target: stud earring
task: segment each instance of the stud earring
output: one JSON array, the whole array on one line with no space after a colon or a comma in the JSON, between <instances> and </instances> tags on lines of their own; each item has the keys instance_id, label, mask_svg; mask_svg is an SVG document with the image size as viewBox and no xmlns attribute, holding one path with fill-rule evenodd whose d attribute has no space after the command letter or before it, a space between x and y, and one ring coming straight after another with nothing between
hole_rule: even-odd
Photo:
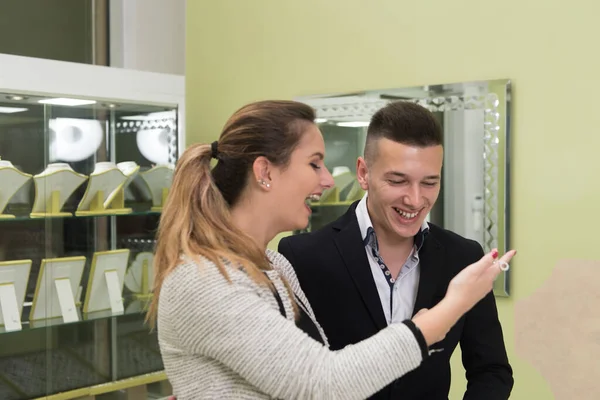
<instances>
[{"instance_id":1,"label":"stud earring","mask_svg":"<svg viewBox=\"0 0 600 400\"><path fill-rule=\"evenodd\" d=\"M270 184L267 182L263 180L258 180L258 183L265 186L266 188L270 188Z\"/></svg>"}]
</instances>

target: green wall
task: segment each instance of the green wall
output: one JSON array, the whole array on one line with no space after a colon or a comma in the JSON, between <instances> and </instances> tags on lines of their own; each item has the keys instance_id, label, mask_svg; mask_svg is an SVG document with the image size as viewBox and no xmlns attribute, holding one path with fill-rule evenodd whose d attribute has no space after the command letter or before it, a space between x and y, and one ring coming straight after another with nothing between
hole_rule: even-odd
<instances>
[{"instance_id":1,"label":"green wall","mask_svg":"<svg viewBox=\"0 0 600 400\"><path fill-rule=\"evenodd\" d=\"M513 264L513 297L497 301L517 382L511 399L522 400L553 399L550 388L538 371L514 353L514 308L519 299L527 297L546 280L559 260L569 258L597 259L597 237L593 220L600 197L597 154L600 145L598 104L600 57L596 51L600 28L597 20L600 4L590 0L557 1L521 0L488 1L474 0L443 1L439 0L408 1L320 0L289 1L267 0L241 1L237 0L205 1L190 0L187 4L187 121L188 143L214 140L228 116L245 102L268 98L290 98L301 95L499 78L512 78L514 109L513 119L512 240L519 253ZM459 399L465 381L457 366L454 374L452 398Z\"/></svg>"}]
</instances>

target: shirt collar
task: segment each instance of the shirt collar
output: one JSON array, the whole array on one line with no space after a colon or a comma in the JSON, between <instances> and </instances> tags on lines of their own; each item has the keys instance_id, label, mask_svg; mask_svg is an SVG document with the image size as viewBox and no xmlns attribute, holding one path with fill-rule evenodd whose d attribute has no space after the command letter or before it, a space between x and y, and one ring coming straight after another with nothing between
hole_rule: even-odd
<instances>
[{"instance_id":1,"label":"shirt collar","mask_svg":"<svg viewBox=\"0 0 600 400\"><path fill-rule=\"evenodd\" d=\"M367 207L367 200L368 192L363 197L359 202L356 208L355 212L359 226L361 237L365 246L371 243L376 243L375 234ZM415 236L414 241L417 251L420 250L429 231L429 226L426 220L424 221L419 231Z\"/></svg>"}]
</instances>

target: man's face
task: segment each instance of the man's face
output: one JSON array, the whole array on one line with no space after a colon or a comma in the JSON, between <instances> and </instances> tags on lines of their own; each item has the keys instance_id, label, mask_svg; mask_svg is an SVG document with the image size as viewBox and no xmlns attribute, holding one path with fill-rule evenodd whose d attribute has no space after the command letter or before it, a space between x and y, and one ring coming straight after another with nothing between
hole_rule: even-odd
<instances>
[{"instance_id":1,"label":"man's face","mask_svg":"<svg viewBox=\"0 0 600 400\"><path fill-rule=\"evenodd\" d=\"M422 147L412 147L383 138L374 143L377 148L368 166L363 158L359 158L357 164L357 174L361 187L368 192L368 208L371 220L377 229L382 229L388 238L411 239L418 233L423 222L438 198L441 181L441 172L443 161L443 149L441 145Z\"/></svg>"}]
</instances>

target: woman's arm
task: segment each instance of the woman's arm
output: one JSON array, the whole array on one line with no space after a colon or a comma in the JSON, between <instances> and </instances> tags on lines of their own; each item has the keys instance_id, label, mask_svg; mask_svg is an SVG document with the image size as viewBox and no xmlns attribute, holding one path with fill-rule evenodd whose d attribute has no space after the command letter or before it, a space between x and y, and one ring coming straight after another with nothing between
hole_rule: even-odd
<instances>
[{"instance_id":1,"label":"woman's arm","mask_svg":"<svg viewBox=\"0 0 600 400\"><path fill-rule=\"evenodd\" d=\"M161 312L179 334L181 345L191 352L208 356L223 363L265 393L275 398L330 399L360 399L368 397L418 366L427 355L427 346L441 340L461 316L471 308L491 290L494 280L501 271L493 262L498 252L492 252L463 270L451 281L445 298L429 311L415 316L412 321L391 325L367 339L334 353L315 341L272 308L249 285L228 283L211 262L200 267L190 264L178 267L167 280L161 294ZM236 274L239 280L248 279L242 272L231 270L232 279ZM510 251L500 260L508 262L516 252Z\"/></svg>"},{"instance_id":2,"label":"woman's arm","mask_svg":"<svg viewBox=\"0 0 600 400\"><path fill-rule=\"evenodd\" d=\"M229 284L211 263L207 263L199 267L194 264L179 266L167 280L161 292L161 313L178 333L182 346L190 352L205 355L219 361L237 373L260 390L275 398L298 399L363 399L375 393L396 379L419 366L423 358L423 352L413 331L405 324L394 324L368 339L334 353L311 338L271 307L249 287L239 284ZM232 278L239 272L231 271Z\"/></svg>"}]
</instances>

